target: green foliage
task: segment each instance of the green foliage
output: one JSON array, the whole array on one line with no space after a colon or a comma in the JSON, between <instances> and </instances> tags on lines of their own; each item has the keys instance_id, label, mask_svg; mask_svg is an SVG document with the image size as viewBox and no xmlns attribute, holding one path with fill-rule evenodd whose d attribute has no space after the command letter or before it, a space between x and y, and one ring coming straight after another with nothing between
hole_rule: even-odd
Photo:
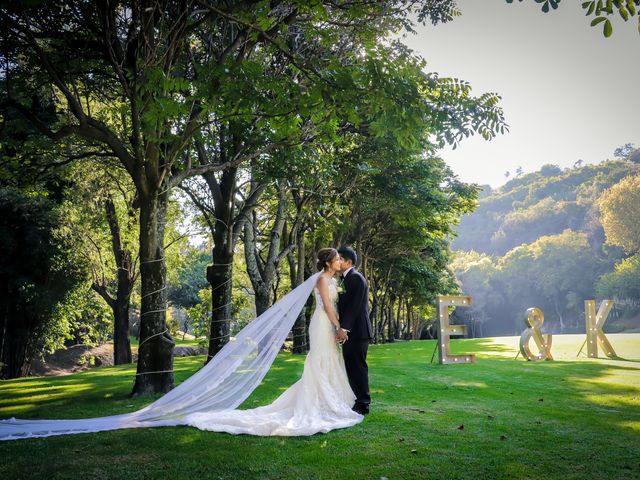
<instances>
[{"instance_id":1,"label":"green foliage","mask_svg":"<svg viewBox=\"0 0 640 480\"><path fill-rule=\"evenodd\" d=\"M186 309L187 318L193 335L198 338L201 344L207 344L209 339L212 304L211 289L203 289L198 292L199 302ZM232 293L232 300L233 304L231 312L232 316L232 320L230 323L230 334L233 335L238 332L252 320L255 316L248 297L245 292L235 288Z\"/></svg>"},{"instance_id":2,"label":"green foliage","mask_svg":"<svg viewBox=\"0 0 640 480\"><path fill-rule=\"evenodd\" d=\"M76 344L95 345L103 344L113 337L113 312L91 289L90 285L85 281L69 292L61 302L56 305L51 322L47 324L46 333L41 352L50 354L57 350L66 348L65 343L72 342Z\"/></svg>"},{"instance_id":3,"label":"green foliage","mask_svg":"<svg viewBox=\"0 0 640 480\"><path fill-rule=\"evenodd\" d=\"M612 36L613 28L611 18L619 15L625 23L637 16L637 27L640 34L640 0L590 0L588 1L583 1L581 5L587 17L594 17L590 24L593 27L603 25L603 36L608 37ZM551 9L557 9L561 0L535 0L537 4L542 4L541 10L547 14ZM513 3L513 0L505 0L509 3Z\"/></svg>"},{"instance_id":4,"label":"green foliage","mask_svg":"<svg viewBox=\"0 0 640 480\"><path fill-rule=\"evenodd\" d=\"M599 277L613 266L613 260L596 255L588 243L586 234L567 229L559 235L542 236L531 243L518 246L495 260L488 255L474 252L457 252L452 267L461 285L462 293L475 297L471 311L473 320L482 323L481 328L485 335L517 333L523 329L523 320L526 310L531 307L541 308L545 314L545 324L548 331L563 332L580 326L584 300L595 298L595 285Z\"/></svg>"},{"instance_id":5,"label":"green foliage","mask_svg":"<svg viewBox=\"0 0 640 480\"><path fill-rule=\"evenodd\" d=\"M0 187L0 276L2 280L0 298L0 312L3 328L0 334L0 343L5 347L1 350L2 376L6 378L21 375L28 371L30 359L43 344L55 342L56 329L54 325L58 306L83 279L85 265L57 230L61 220L57 206L43 195L34 193L28 195L12 188Z\"/></svg>"},{"instance_id":6,"label":"green foliage","mask_svg":"<svg viewBox=\"0 0 640 480\"><path fill-rule=\"evenodd\" d=\"M579 166L559 172L556 166L542 167L546 171L535 172L509 182L479 199L479 209L462 220L454 246L458 250L452 267L464 293L474 296L474 306L463 316L485 334L517 333L522 327L522 318L527 308L536 306L543 309L549 330L571 331L582 326L583 300L606 297L624 299L624 305L620 305L620 314L634 316L630 306L639 301L634 282L633 261L627 260L613 268L622 256L621 248L604 245L606 231L609 244L625 245L631 253L637 236L635 216L637 204L637 165L627 160L616 160L594 165ZM632 320L626 328L635 328Z\"/></svg>"},{"instance_id":7,"label":"green foliage","mask_svg":"<svg viewBox=\"0 0 640 480\"><path fill-rule=\"evenodd\" d=\"M601 214L601 220L607 239L607 243L620 246L628 253L637 253L640 249L640 175L625 177L603 193L598 202Z\"/></svg>"},{"instance_id":8,"label":"green foliage","mask_svg":"<svg viewBox=\"0 0 640 480\"><path fill-rule=\"evenodd\" d=\"M624 259L619 263L615 265L615 270L600 277L596 286L597 293L600 298L613 298L617 299L630 300L637 303L640 302L640 254L635 254L634 256Z\"/></svg>"},{"instance_id":9,"label":"green foliage","mask_svg":"<svg viewBox=\"0 0 640 480\"><path fill-rule=\"evenodd\" d=\"M598 208L598 199L603 191L626 177L636 174L639 170L636 164L620 160L568 169L552 176L537 171L509 181L503 186L480 198L478 208L471 214L463 217L457 230L458 236L453 243L454 249L479 251L495 255L503 255L510 249L523 243L530 243L541 235L559 234L567 228L588 233L590 243L597 246L601 244L602 228L599 221Z\"/></svg>"},{"instance_id":10,"label":"green foliage","mask_svg":"<svg viewBox=\"0 0 640 480\"><path fill-rule=\"evenodd\" d=\"M177 277L175 283L169 280L168 289L168 300L175 306L187 309L192 307L201 302L200 291L204 289L209 285L206 276L206 268L211 262L211 256L210 251L189 247L180 256L180 262L177 268Z\"/></svg>"}]
</instances>

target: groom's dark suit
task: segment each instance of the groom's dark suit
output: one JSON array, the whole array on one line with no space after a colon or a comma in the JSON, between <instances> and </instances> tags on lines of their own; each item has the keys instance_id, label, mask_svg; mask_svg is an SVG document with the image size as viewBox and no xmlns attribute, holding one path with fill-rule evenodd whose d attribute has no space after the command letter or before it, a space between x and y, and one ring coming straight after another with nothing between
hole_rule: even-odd
<instances>
[{"instance_id":1,"label":"groom's dark suit","mask_svg":"<svg viewBox=\"0 0 640 480\"><path fill-rule=\"evenodd\" d=\"M338 302L338 311L341 327L349 331L347 341L343 344L342 348L345 365L350 385L356 397L356 405L359 404L367 409L371 400L368 383L368 367L366 361L368 346L373 336L373 332L369 316L368 303L368 286L365 277L354 269L350 269L344 277L343 282L344 292L340 296Z\"/></svg>"}]
</instances>

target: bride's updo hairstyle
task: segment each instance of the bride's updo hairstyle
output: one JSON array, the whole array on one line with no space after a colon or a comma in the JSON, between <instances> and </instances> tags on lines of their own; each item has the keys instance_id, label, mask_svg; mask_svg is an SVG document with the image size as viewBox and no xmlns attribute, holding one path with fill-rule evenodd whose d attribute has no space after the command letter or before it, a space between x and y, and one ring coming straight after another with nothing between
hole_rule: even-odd
<instances>
[{"instance_id":1,"label":"bride's updo hairstyle","mask_svg":"<svg viewBox=\"0 0 640 480\"><path fill-rule=\"evenodd\" d=\"M320 271L325 269L327 265L331 263L338 254L337 250L333 248L324 248L319 250L317 254L317 270Z\"/></svg>"}]
</instances>

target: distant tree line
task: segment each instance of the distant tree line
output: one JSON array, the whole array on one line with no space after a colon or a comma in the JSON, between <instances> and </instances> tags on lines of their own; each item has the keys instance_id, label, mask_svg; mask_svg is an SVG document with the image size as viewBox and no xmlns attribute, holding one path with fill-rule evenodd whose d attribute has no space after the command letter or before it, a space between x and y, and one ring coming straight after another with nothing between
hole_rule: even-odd
<instances>
[{"instance_id":1,"label":"distant tree line","mask_svg":"<svg viewBox=\"0 0 640 480\"><path fill-rule=\"evenodd\" d=\"M563 170L551 165L542 167L540 171L512 179L499 189L486 192L480 197L478 210L462 219L453 245L456 251L451 266L463 293L474 296L473 308L457 311L458 318L470 325L472 333L478 336L516 334L522 330L525 311L530 307L539 307L545 312L546 330L557 332L582 332L584 328L584 300L612 298L617 304L607 327L611 331L637 331L640 327L640 273L638 257L640 232L640 196L638 150L624 148L625 159L607 161L594 165L577 166Z\"/></svg>"}]
</instances>

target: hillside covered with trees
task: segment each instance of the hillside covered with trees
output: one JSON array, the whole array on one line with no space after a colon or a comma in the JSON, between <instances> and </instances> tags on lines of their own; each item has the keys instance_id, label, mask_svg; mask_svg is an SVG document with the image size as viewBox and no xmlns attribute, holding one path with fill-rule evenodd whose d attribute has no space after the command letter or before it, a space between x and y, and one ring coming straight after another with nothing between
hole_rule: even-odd
<instances>
[{"instance_id":1,"label":"hillside covered with trees","mask_svg":"<svg viewBox=\"0 0 640 480\"><path fill-rule=\"evenodd\" d=\"M611 331L627 331L640 329L638 310L640 303L640 274L638 248L640 213L639 182L640 152L627 145L616 151L617 159L593 165L583 165L579 160L572 168L562 169L554 165L544 165L539 171L514 177L496 191L487 186L481 191L478 208L472 213L463 217L457 229L458 235L452 245L456 255L451 265L463 293L474 296L474 307L457 313L475 336L518 334L523 330L526 308L537 307L544 311L546 330L558 333L579 332L584 330L584 300L614 298L617 304L605 328Z\"/></svg>"}]
</instances>

